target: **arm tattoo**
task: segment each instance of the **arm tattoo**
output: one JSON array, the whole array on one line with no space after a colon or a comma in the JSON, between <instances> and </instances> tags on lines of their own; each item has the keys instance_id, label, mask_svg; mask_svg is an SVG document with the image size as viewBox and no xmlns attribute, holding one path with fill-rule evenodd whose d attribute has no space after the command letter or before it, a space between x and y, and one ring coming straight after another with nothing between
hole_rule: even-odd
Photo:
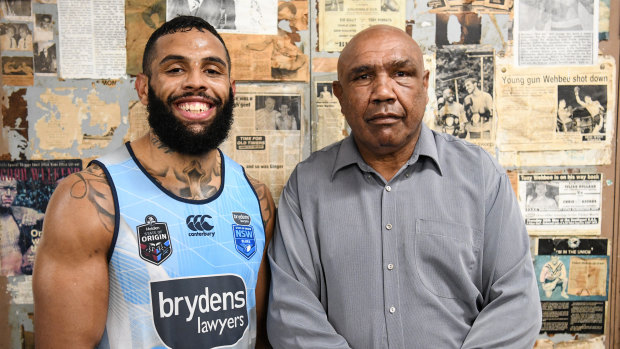
<instances>
[{"instance_id":1,"label":"arm tattoo","mask_svg":"<svg viewBox=\"0 0 620 349\"><path fill-rule=\"evenodd\" d=\"M259 201L263 218L263 222L265 229L269 222L274 219L275 214L273 205L271 203L269 195L269 190L266 185L260 182L253 178L248 176L251 184L254 188L258 196Z\"/></svg>"},{"instance_id":2,"label":"arm tattoo","mask_svg":"<svg viewBox=\"0 0 620 349\"><path fill-rule=\"evenodd\" d=\"M74 199L82 199L86 198L96 209L99 220L107 231L114 232L114 226L115 216L113 210L110 210L110 203L113 198L105 196L110 188L103 171L99 166L93 164L83 171L86 175L82 173L76 173L77 180L71 185L70 194ZM109 189L104 191L105 188Z\"/></svg>"}]
</instances>

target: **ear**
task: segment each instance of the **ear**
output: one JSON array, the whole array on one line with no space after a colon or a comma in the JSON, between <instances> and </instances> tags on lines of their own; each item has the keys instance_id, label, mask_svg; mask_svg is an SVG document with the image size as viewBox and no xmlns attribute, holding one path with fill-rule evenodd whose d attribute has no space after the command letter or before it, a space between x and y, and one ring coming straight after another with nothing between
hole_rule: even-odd
<instances>
[{"instance_id":1,"label":"ear","mask_svg":"<svg viewBox=\"0 0 620 349\"><path fill-rule=\"evenodd\" d=\"M148 78L145 74L141 73L140 72L137 76L135 83L135 88L139 97L140 100L143 105L148 105Z\"/></svg>"},{"instance_id":2,"label":"ear","mask_svg":"<svg viewBox=\"0 0 620 349\"><path fill-rule=\"evenodd\" d=\"M236 81L234 80L231 81L231 86L233 94L233 95L229 97L233 98L234 98L234 97L236 93Z\"/></svg>"},{"instance_id":3,"label":"ear","mask_svg":"<svg viewBox=\"0 0 620 349\"><path fill-rule=\"evenodd\" d=\"M424 71L423 80L423 86L426 97L426 101L425 104L428 103L428 89L430 72L427 70ZM455 98L456 100L456 95Z\"/></svg>"},{"instance_id":4,"label":"ear","mask_svg":"<svg viewBox=\"0 0 620 349\"><path fill-rule=\"evenodd\" d=\"M342 87L339 81L333 81L332 84L332 89L335 96L340 100L343 92Z\"/></svg>"}]
</instances>

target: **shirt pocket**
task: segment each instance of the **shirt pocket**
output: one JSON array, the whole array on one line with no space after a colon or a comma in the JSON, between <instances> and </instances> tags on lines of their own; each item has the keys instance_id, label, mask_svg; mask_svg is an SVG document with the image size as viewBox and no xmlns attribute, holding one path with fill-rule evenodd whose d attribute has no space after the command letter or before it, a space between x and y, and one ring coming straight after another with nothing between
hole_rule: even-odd
<instances>
[{"instance_id":1,"label":"shirt pocket","mask_svg":"<svg viewBox=\"0 0 620 349\"><path fill-rule=\"evenodd\" d=\"M455 223L418 219L416 223L415 240L415 260L418 276L423 286L434 295L444 298L470 300L476 295L477 290L473 281L473 272L479 250L477 240L480 233L468 226Z\"/></svg>"}]
</instances>

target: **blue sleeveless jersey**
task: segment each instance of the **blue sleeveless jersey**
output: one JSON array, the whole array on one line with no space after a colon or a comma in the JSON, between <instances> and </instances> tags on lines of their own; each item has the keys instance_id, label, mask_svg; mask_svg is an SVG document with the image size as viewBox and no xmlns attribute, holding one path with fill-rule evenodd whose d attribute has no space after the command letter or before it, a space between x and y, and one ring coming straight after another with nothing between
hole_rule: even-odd
<instances>
[{"instance_id":1,"label":"blue sleeveless jersey","mask_svg":"<svg viewBox=\"0 0 620 349\"><path fill-rule=\"evenodd\" d=\"M248 180L242 167L222 153L221 184L219 191L208 200L188 200L172 194L151 177L136 159L129 144L95 161L105 171L114 197L116 217L116 224L109 262L109 303L105 333L98 348L254 348L256 336L256 316L255 285L265 245L265 237L258 197Z\"/></svg>"}]
</instances>

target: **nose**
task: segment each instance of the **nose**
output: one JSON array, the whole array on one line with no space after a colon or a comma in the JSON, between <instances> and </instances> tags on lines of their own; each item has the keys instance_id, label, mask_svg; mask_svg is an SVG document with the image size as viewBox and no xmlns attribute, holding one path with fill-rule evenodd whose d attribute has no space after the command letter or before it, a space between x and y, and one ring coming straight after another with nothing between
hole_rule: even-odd
<instances>
[{"instance_id":1,"label":"nose","mask_svg":"<svg viewBox=\"0 0 620 349\"><path fill-rule=\"evenodd\" d=\"M373 85L371 99L373 103L391 102L395 101L397 96L394 91L393 85L394 81L388 74L382 74L377 75L373 81Z\"/></svg>"},{"instance_id":2,"label":"nose","mask_svg":"<svg viewBox=\"0 0 620 349\"><path fill-rule=\"evenodd\" d=\"M187 72L186 77L184 84L184 88L190 90L207 90L207 79L205 73L198 67L193 67Z\"/></svg>"}]
</instances>

